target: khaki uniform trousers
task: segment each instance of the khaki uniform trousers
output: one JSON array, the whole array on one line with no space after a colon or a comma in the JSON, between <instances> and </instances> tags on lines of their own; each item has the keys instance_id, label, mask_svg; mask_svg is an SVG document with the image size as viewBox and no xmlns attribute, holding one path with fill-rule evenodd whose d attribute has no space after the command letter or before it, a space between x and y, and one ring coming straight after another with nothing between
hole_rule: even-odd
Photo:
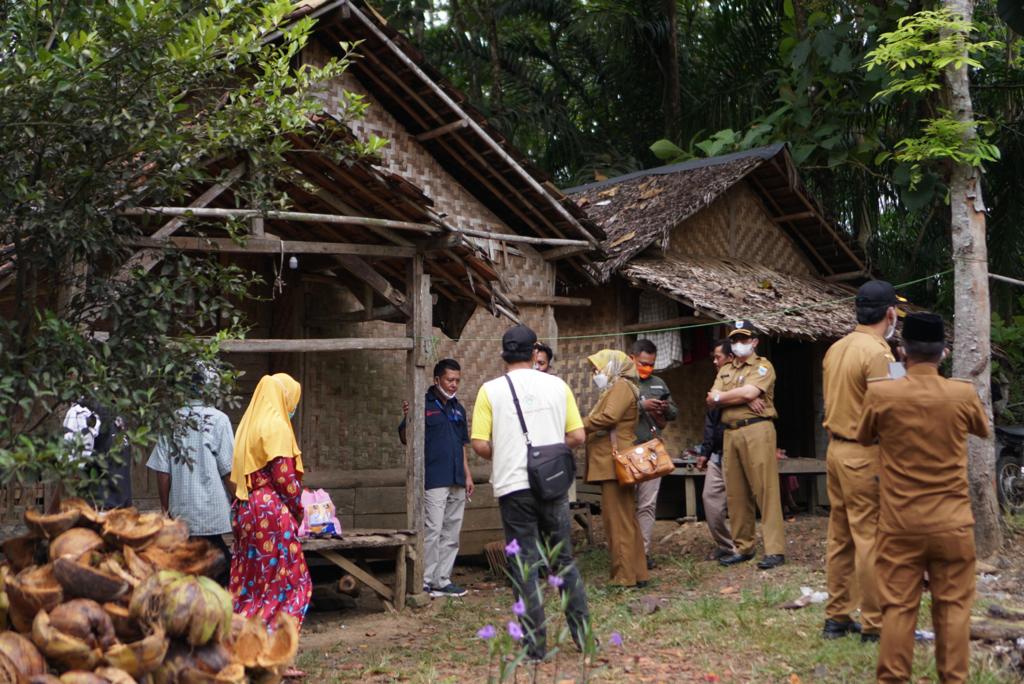
<instances>
[{"instance_id":1,"label":"khaki uniform trousers","mask_svg":"<svg viewBox=\"0 0 1024 684\"><path fill-rule=\"evenodd\" d=\"M975 592L975 551L973 525L941 533L903 535L879 531L876 552L876 567L878 578L878 591L883 617L876 681L883 683L904 683L910 681L917 621L924 571L928 572L932 603L933 628L935 632L935 658L940 681L944 684L965 682L968 676L970 615Z\"/></svg>"},{"instance_id":2,"label":"khaki uniform trousers","mask_svg":"<svg viewBox=\"0 0 1024 684\"><path fill-rule=\"evenodd\" d=\"M881 629L882 618L877 595L875 565L875 544L879 513L878 446L864 447L856 443L834 440L829 443L827 455L827 487L830 506L826 560L827 584L829 598L825 612L826 618L847 622L856 608L860 607L863 633L878 634Z\"/></svg>"},{"instance_id":3,"label":"khaki uniform trousers","mask_svg":"<svg viewBox=\"0 0 1024 684\"><path fill-rule=\"evenodd\" d=\"M740 554L753 554L756 542L755 529L756 510L760 508L762 519L762 531L765 555L785 555L785 540L776 455L776 434L774 424L769 420L734 429L726 429L724 435L724 457L723 461L730 526L736 551Z\"/></svg>"},{"instance_id":4,"label":"khaki uniform trousers","mask_svg":"<svg viewBox=\"0 0 1024 684\"><path fill-rule=\"evenodd\" d=\"M601 481L601 498L602 520L608 544L611 570L611 585L634 586L639 582L649 580L643 541L636 515L635 486L622 486L615 480Z\"/></svg>"}]
</instances>

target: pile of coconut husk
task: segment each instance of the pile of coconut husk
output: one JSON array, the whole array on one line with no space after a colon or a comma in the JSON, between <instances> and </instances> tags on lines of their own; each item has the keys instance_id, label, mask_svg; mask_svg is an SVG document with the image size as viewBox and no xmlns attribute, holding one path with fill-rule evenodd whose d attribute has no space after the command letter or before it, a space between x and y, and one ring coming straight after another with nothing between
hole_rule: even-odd
<instances>
[{"instance_id":1,"label":"pile of coconut husk","mask_svg":"<svg viewBox=\"0 0 1024 684\"><path fill-rule=\"evenodd\" d=\"M0 570L0 684L105 684L175 684L231 684L243 681L275 684L294 659L298 643L297 623L285 614L269 630L260 618L247 619L233 613L231 595L212 579L224 570L224 554L204 540L190 540L187 524L155 513L142 513L132 508L99 513L82 500L64 500L59 513L45 514L31 510L25 513L26 534L8 539L0 545L5 558Z\"/></svg>"}]
</instances>

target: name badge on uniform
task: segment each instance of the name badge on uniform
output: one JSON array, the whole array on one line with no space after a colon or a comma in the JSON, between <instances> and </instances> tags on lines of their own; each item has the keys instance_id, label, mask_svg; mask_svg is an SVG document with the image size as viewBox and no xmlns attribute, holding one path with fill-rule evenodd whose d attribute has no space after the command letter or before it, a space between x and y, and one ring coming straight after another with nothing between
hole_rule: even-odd
<instances>
[{"instance_id":1,"label":"name badge on uniform","mask_svg":"<svg viewBox=\"0 0 1024 684\"><path fill-rule=\"evenodd\" d=\"M904 364L900 362L891 362L888 364L889 370L889 377L893 379L898 379L904 377L907 373Z\"/></svg>"}]
</instances>

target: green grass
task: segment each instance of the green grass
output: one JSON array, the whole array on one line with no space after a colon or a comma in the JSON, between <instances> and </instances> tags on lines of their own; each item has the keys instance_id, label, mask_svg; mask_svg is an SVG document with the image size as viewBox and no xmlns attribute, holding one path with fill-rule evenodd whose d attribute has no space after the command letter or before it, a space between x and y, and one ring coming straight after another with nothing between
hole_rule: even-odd
<instances>
[{"instance_id":1,"label":"green grass","mask_svg":"<svg viewBox=\"0 0 1024 684\"><path fill-rule=\"evenodd\" d=\"M768 574L745 569L724 569L689 555L659 557L655 583L643 593L607 586L608 562L604 549L587 549L577 559L588 585L588 599L595 632L606 646L590 681L625 681L637 675L651 675L653 681L696 681L696 673L713 672L732 681L788 683L793 673L803 682L854 683L873 682L878 644L863 644L855 637L826 641L819 636L825 614L822 603L797 610L781 610L778 605L799 595L801 586L822 587L822 568L793 564ZM344 656L346 644L316 653L303 653L297 664L311 675L307 681L317 684L340 682L486 682L488 667L487 647L474 634L486 622L503 629L510 616L511 592L498 591L433 605L427 623L435 629L410 647L396 644ZM1009 684L1020 679L1002 670L987 656L976 656L969 681L975 684ZM913 681L937 681L932 646L919 644L915 649ZM664 606L649 616L630 608L644 594L665 598ZM919 628L930 629L930 603L926 593L920 611ZM626 642L625 650L607 646L612 630L621 632ZM644 652L649 658L636 666L629 654ZM361 670L344 669L345 662L362 664ZM671 675L684 662L688 674ZM980 601L974 612L983 613L986 604ZM550 618L558 609L552 605L548 612Z\"/></svg>"}]
</instances>

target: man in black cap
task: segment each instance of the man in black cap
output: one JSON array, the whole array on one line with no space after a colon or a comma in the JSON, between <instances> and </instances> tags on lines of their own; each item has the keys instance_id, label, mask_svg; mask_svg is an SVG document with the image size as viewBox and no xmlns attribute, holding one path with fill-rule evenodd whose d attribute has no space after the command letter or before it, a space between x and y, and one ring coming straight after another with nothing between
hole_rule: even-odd
<instances>
[{"instance_id":1,"label":"man in black cap","mask_svg":"<svg viewBox=\"0 0 1024 684\"><path fill-rule=\"evenodd\" d=\"M883 617L877 674L878 682L908 682L911 676L915 631L924 573L928 571L936 645L935 656L941 682L963 682L967 680L969 657L969 622L975 587L975 552L972 514L967 479L967 433L986 438L989 431L988 418L970 380L948 380L938 374L938 366L946 354L943 320L935 314L917 313L905 317L902 346L908 373L899 379L870 380L856 437L862 445L879 444L880 510L875 554L878 594Z\"/></svg>"},{"instance_id":2,"label":"man in black cap","mask_svg":"<svg viewBox=\"0 0 1024 684\"><path fill-rule=\"evenodd\" d=\"M723 466L731 531L736 553L719 559L720 565L729 566L750 560L754 557L756 508L761 510L765 556L758 564L759 569L768 570L784 564L785 540L776 454L776 434L773 421L777 416L774 401L775 372L771 362L755 353L758 343L757 334L750 321L736 321L729 335L733 360L721 367L706 402L710 408L721 408L721 421L725 428Z\"/></svg>"},{"instance_id":3,"label":"man in black cap","mask_svg":"<svg viewBox=\"0 0 1024 684\"><path fill-rule=\"evenodd\" d=\"M830 437L827 455L827 480L830 509L826 559L826 570L829 599L826 606L823 638L830 639L860 632L862 641L878 641L882 615L878 605L874 564L874 549L878 516L878 445L862 446L855 439L869 378L887 377L893 358L887 341L894 333L897 320L897 294L889 282L873 280L861 285L856 298L857 328L830 347L823 360L824 425ZM852 613L859 607L863 626L852 620Z\"/></svg>"},{"instance_id":4,"label":"man in black cap","mask_svg":"<svg viewBox=\"0 0 1024 684\"><path fill-rule=\"evenodd\" d=\"M517 557L510 560L514 593L525 602L525 613L520 619L523 624L528 656L542 660L546 654L546 634L543 598L537 581L540 562L539 545L558 550L548 576L560 578L567 624L575 643L582 648L587 633L588 611L584 585L573 558L568 495L552 500L541 499L531 490L527 470L527 443L520 424L510 385L514 386L532 444L543 445L565 442L570 448L582 445L585 439L584 427L573 393L563 380L534 368L537 337L529 327L519 325L507 330L502 339L502 358L506 365L506 374L485 383L479 390L474 407L471 436L472 447L480 457L492 461L491 485L498 502L507 544L506 552ZM522 576L521 569L527 569L527 576Z\"/></svg>"}]
</instances>

